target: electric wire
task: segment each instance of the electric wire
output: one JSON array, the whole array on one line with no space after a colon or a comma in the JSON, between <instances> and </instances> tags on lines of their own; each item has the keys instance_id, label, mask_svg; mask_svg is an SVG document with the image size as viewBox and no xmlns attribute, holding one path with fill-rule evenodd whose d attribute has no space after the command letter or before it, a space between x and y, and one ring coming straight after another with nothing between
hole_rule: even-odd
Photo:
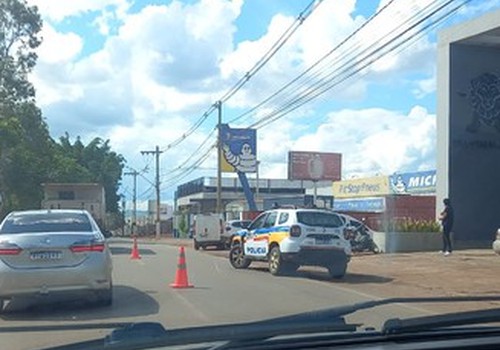
<instances>
[{"instance_id":1,"label":"electric wire","mask_svg":"<svg viewBox=\"0 0 500 350\"><path fill-rule=\"evenodd\" d=\"M280 118L320 95L358 73L376 61L373 57L377 52L387 48L390 44L394 43L397 39L403 37L416 27L420 25L434 15L453 2L455 0L450 0L419 20L401 33L393 36L393 39L386 42L372 51L361 59L350 64L342 69L341 74L347 74L343 77L338 74L338 69L330 73L318 84L314 87L309 89L307 93L298 97L296 96L292 99L287 100L280 108L273 111L250 126L252 128L261 128ZM377 56L377 60L394 50L398 47L411 39L410 37L383 52ZM471 0L467 0L448 13L449 14L454 12ZM368 62L354 71L350 71L364 61ZM333 75L333 78L329 78Z\"/></svg>"},{"instance_id":2,"label":"electric wire","mask_svg":"<svg viewBox=\"0 0 500 350\"><path fill-rule=\"evenodd\" d=\"M312 0L299 15L296 19L285 31L279 38L254 65L250 70L246 72L244 76L237 81L235 85L226 92L218 101L222 103L226 102L238 92L252 77L266 65L269 61L283 46L304 22L317 8L321 4L323 0ZM208 118L216 109L216 104L212 104L209 108L186 132L163 148L162 151L166 151L177 146L195 132Z\"/></svg>"},{"instance_id":3,"label":"electric wire","mask_svg":"<svg viewBox=\"0 0 500 350\"><path fill-rule=\"evenodd\" d=\"M192 152L190 156L186 158L183 162L176 167L169 171L162 174L161 177L163 178L168 175L184 169L185 165L198 154L200 153L202 149L210 140L217 129L216 126L207 136L201 144Z\"/></svg>"},{"instance_id":4,"label":"electric wire","mask_svg":"<svg viewBox=\"0 0 500 350\"><path fill-rule=\"evenodd\" d=\"M223 103L230 99L233 96L262 68L266 65L269 61L285 44L310 15L314 12L323 1L324 0L318 0L320 1L312 0L299 15L296 19L285 31L278 39L258 61L254 65L228 92L219 99Z\"/></svg>"},{"instance_id":5,"label":"electric wire","mask_svg":"<svg viewBox=\"0 0 500 350\"><path fill-rule=\"evenodd\" d=\"M216 149L216 144L213 144L209 149L196 160L193 164L186 168L185 167L183 172L172 177L164 181L162 184L161 190L165 190L165 189L173 186L181 180L185 178L191 174L195 170L208 159L211 154L212 150Z\"/></svg>"},{"instance_id":6,"label":"electric wire","mask_svg":"<svg viewBox=\"0 0 500 350\"><path fill-rule=\"evenodd\" d=\"M292 96L289 96L282 106L275 109L270 113L274 115L278 113L282 110L287 108L291 104L298 101L308 96L312 91L316 90L328 82L328 78L332 77L336 78L341 74L348 72L348 68L356 67L359 63L368 58L378 49L380 48L379 43L382 43L384 39L389 37L393 38L389 42L393 41L396 38L400 35L393 35L394 31L385 34L383 37L377 39L370 45L359 52L352 50L350 52L344 53L344 56L348 56L345 60L345 62L319 79L317 81L314 85L306 85L307 81L299 86L301 87L306 86L306 90L302 90ZM414 14L412 18L420 18L424 12L422 10ZM411 20L411 17L399 26L401 27ZM362 56L368 51L369 55ZM251 127L257 126L255 122ZM332 63L337 64L338 60ZM300 89L294 87L296 91ZM359 59L360 56L364 58ZM265 117L261 118L265 120ZM369 50L373 49L373 51Z\"/></svg>"},{"instance_id":7,"label":"electric wire","mask_svg":"<svg viewBox=\"0 0 500 350\"><path fill-rule=\"evenodd\" d=\"M227 123L232 124L239 120L250 114L269 102L279 94L283 92L289 88L295 83L305 76L320 65L325 60L348 42L358 33L388 8L395 0L391 0L387 3L374 14L367 19L366 21L332 49L317 60L308 68L281 88L275 92L255 106L234 118Z\"/></svg>"}]
</instances>

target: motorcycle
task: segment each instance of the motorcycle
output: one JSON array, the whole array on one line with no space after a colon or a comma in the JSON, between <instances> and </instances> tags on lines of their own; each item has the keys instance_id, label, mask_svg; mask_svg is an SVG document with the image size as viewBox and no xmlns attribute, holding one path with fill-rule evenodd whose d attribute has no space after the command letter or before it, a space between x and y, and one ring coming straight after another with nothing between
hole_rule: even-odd
<instances>
[{"instance_id":1,"label":"motorcycle","mask_svg":"<svg viewBox=\"0 0 500 350\"><path fill-rule=\"evenodd\" d=\"M380 252L378 247L371 237L365 225L361 225L358 227L350 226L346 226L344 236L350 241L352 250L354 252L364 252L368 251L376 254Z\"/></svg>"}]
</instances>

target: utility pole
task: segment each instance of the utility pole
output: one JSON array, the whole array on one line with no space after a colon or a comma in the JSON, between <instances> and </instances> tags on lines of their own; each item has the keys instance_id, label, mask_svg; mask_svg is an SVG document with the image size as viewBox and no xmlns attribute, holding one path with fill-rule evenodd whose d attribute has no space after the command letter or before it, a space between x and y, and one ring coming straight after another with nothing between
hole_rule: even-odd
<instances>
[{"instance_id":1,"label":"utility pole","mask_svg":"<svg viewBox=\"0 0 500 350\"><path fill-rule=\"evenodd\" d=\"M122 193L121 197L122 201L122 237L126 236L125 235L126 217L125 213L126 211L126 204L125 197Z\"/></svg>"},{"instance_id":2,"label":"utility pole","mask_svg":"<svg viewBox=\"0 0 500 350\"><path fill-rule=\"evenodd\" d=\"M132 217L131 234L133 237L136 233L137 217L137 177L140 173L135 170L131 170L133 171L125 172L124 175L128 175L133 176L133 210Z\"/></svg>"},{"instance_id":3,"label":"utility pole","mask_svg":"<svg viewBox=\"0 0 500 350\"><path fill-rule=\"evenodd\" d=\"M256 193L255 200L258 206L259 195L260 189L260 183L259 185L260 180L259 175L259 171L260 161L257 160L256 163Z\"/></svg>"},{"instance_id":4,"label":"utility pole","mask_svg":"<svg viewBox=\"0 0 500 350\"><path fill-rule=\"evenodd\" d=\"M156 159L156 179L155 183L156 193L156 238L159 239L161 234L160 215L160 179L159 172L160 164L159 160L160 154L164 152L159 150L159 146L156 146L155 150L153 151L141 151L141 154L145 155L146 154L151 154L155 155Z\"/></svg>"},{"instance_id":5,"label":"utility pole","mask_svg":"<svg viewBox=\"0 0 500 350\"><path fill-rule=\"evenodd\" d=\"M218 120L217 127L218 129L217 148L217 199L216 204L217 214L221 215L222 209L222 202L221 198L222 180L221 168L222 164L222 142L221 135L222 113L222 101L217 101L216 105L218 109Z\"/></svg>"}]
</instances>

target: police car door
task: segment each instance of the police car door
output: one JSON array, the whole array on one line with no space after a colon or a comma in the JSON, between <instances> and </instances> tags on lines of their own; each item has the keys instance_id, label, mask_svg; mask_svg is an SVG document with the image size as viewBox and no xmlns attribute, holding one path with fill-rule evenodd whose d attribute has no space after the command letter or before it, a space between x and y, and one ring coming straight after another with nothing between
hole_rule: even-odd
<instances>
[{"instance_id":1,"label":"police car door","mask_svg":"<svg viewBox=\"0 0 500 350\"><path fill-rule=\"evenodd\" d=\"M248 255L261 258L265 258L268 254L269 236L270 229L274 226L277 218L277 214L276 210L271 212L267 213L253 223L249 231L249 235L245 244L245 254Z\"/></svg>"}]
</instances>

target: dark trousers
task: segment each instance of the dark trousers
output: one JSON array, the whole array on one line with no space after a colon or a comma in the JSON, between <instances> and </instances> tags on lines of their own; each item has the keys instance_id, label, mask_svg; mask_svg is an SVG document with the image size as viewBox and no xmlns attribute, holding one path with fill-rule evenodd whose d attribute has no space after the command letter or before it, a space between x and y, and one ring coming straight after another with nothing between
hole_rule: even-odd
<instances>
[{"instance_id":1,"label":"dark trousers","mask_svg":"<svg viewBox=\"0 0 500 350\"><path fill-rule=\"evenodd\" d=\"M451 235L451 227L444 226L443 229L443 251L446 252L452 252Z\"/></svg>"}]
</instances>

